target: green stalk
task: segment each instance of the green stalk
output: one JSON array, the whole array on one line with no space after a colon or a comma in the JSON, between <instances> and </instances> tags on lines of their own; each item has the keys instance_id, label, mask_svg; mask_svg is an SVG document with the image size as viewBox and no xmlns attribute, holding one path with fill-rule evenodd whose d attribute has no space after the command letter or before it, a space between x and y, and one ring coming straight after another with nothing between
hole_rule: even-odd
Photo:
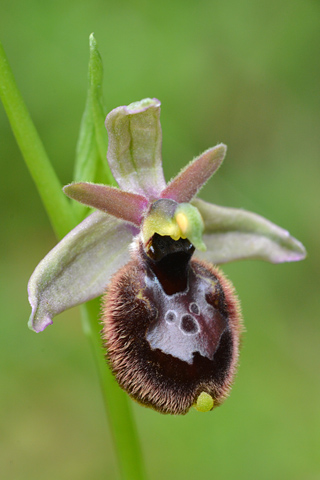
<instances>
[{"instance_id":1,"label":"green stalk","mask_svg":"<svg viewBox=\"0 0 320 480\"><path fill-rule=\"evenodd\" d=\"M100 384L105 400L105 406L107 413L120 468L121 479L126 480L144 480L146 477L138 438L131 409L128 400L128 396L121 390L111 372L106 366L100 335L100 331L101 327L97 321L100 314L100 304L99 299L95 299L81 306L83 328L90 342L93 352L99 374Z\"/></svg>"},{"instance_id":2,"label":"green stalk","mask_svg":"<svg viewBox=\"0 0 320 480\"><path fill-rule=\"evenodd\" d=\"M0 44L0 95L18 145L38 190L49 217L51 223L57 237L61 238L67 234L76 224L75 220L72 215L69 201L62 191L62 186L57 177L48 157L41 140L31 119L26 106L18 89L12 72L1 43Z\"/></svg>"},{"instance_id":3,"label":"green stalk","mask_svg":"<svg viewBox=\"0 0 320 480\"><path fill-rule=\"evenodd\" d=\"M34 180L48 214L54 230L60 240L76 223L75 214L70 203L62 192L60 183L52 166L18 89L1 43L0 44L0 95L8 116L14 134L28 168ZM145 478L141 452L132 414L127 396L120 390L105 363L100 337L98 319L99 313L98 300L90 302L82 307L83 328L85 333L90 340L101 385L105 408L107 412L117 454L122 480L144 480Z\"/></svg>"}]
</instances>

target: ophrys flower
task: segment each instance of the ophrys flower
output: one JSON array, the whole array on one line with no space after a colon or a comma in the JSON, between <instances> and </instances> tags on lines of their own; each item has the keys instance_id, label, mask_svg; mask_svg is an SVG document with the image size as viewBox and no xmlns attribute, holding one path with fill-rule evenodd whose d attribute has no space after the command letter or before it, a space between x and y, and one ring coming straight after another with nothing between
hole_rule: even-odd
<instances>
[{"instance_id":1,"label":"ophrys flower","mask_svg":"<svg viewBox=\"0 0 320 480\"><path fill-rule=\"evenodd\" d=\"M237 300L232 285L214 265L242 258L260 258L274 263L299 260L305 257L304 247L286 231L257 215L246 211L216 206L195 198L199 190L221 165L227 148L222 144L208 150L194 160L166 186L162 170L161 151L160 101L153 99L146 99L124 107L115 108L107 117L106 122L109 137L108 160L112 172L120 188L82 182L69 185L63 189L68 196L85 204L98 209L73 230L41 261L29 281L29 298L32 310L29 326L38 333L51 323L53 316L71 307L105 293L102 311L103 335L107 348L107 357L119 384L136 400L163 413L186 413L194 403L201 411L209 410L221 403L229 392L236 370L241 330L241 317ZM192 257L196 248L197 259Z\"/></svg>"}]
</instances>

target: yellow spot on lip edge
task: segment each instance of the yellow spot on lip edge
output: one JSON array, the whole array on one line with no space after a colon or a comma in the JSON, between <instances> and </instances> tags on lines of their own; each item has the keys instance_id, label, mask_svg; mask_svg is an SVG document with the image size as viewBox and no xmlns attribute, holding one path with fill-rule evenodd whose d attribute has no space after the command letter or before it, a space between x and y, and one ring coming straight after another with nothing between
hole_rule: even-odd
<instances>
[{"instance_id":1,"label":"yellow spot on lip edge","mask_svg":"<svg viewBox=\"0 0 320 480\"><path fill-rule=\"evenodd\" d=\"M201 392L197 399L196 403L194 404L194 408L198 411L202 412L206 412L212 410L214 404L214 400L211 395L205 392Z\"/></svg>"}]
</instances>

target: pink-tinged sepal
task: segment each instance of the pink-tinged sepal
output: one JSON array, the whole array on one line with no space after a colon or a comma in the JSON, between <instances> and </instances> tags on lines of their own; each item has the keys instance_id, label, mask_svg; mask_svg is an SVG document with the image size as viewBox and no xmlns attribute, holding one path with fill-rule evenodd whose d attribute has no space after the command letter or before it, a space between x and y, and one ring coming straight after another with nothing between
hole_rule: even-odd
<instances>
[{"instance_id":1,"label":"pink-tinged sepal","mask_svg":"<svg viewBox=\"0 0 320 480\"><path fill-rule=\"evenodd\" d=\"M163 176L161 151L162 141L162 135L160 121L160 100L148 98L128 105L116 108L109 113L106 119L106 124L109 140L107 157L110 168L120 188L124 190L145 196L151 201L159 197L166 184Z\"/></svg>"},{"instance_id":2,"label":"pink-tinged sepal","mask_svg":"<svg viewBox=\"0 0 320 480\"><path fill-rule=\"evenodd\" d=\"M297 261L304 259L306 255L306 250L302 244L285 230L259 215L240 209L228 208L215 205L205 202L199 199L195 199L192 203L197 207L203 219L205 225L203 239L207 247L207 252L199 252L199 256L215 264L221 264L241 259L259 259L274 263Z\"/></svg>"},{"instance_id":3,"label":"pink-tinged sepal","mask_svg":"<svg viewBox=\"0 0 320 480\"><path fill-rule=\"evenodd\" d=\"M111 276L129 260L129 252L128 248L134 235L138 232L137 228L130 224L101 212L94 212L74 229L49 252L36 268L29 281L28 287L29 301L32 308L32 312L29 322L29 327L36 332L44 330L52 321L53 317L67 309L101 295L105 290Z\"/></svg>"},{"instance_id":4,"label":"pink-tinged sepal","mask_svg":"<svg viewBox=\"0 0 320 480\"><path fill-rule=\"evenodd\" d=\"M193 198L220 166L225 156L227 148L224 144L220 144L207 150L187 165L168 185L161 193L161 198L168 198L176 201L179 203L190 202Z\"/></svg>"},{"instance_id":5,"label":"pink-tinged sepal","mask_svg":"<svg viewBox=\"0 0 320 480\"><path fill-rule=\"evenodd\" d=\"M71 198L81 203L100 210L121 219L132 223L139 227L143 218L143 213L148 209L148 200L143 196L129 192L125 192L117 188L103 185L85 182L71 183L63 188L64 193Z\"/></svg>"}]
</instances>

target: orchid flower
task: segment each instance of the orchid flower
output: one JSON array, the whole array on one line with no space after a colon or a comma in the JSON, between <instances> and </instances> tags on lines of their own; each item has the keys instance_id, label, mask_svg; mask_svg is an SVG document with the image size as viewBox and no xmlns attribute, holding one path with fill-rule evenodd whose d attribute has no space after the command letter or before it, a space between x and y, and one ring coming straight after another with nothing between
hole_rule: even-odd
<instances>
[{"instance_id":1,"label":"orchid flower","mask_svg":"<svg viewBox=\"0 0 320 480\"><path fill-rule=\"evenodd\" d=\"M258 215L243 210L221 207L199 200L196 196L201 188L217 170L225 157L226 147L222 144L209 149L190 163L167 185L162 171L161 149L160 102L156 99L146 99L111 111L106 119L109 142L107 157L110 168L120 188L84 182L73 183L64 187L65 194L84 204L97 209L68 234L38 265L29 281L28 290L32 312L28 326L38 333L52 323L52 318L67 309L104 294L102 308L103 339L107 349L107 359L119 383L134 399L163 413L186 413L193 404L198 410L207 411L221 404L228 394L237 368L242 322L239 304L232 285L215 265L241 259L261 259L274 263L302 260L306 254L303 245L286 231Z\"/></svg>"}]
</instances>

